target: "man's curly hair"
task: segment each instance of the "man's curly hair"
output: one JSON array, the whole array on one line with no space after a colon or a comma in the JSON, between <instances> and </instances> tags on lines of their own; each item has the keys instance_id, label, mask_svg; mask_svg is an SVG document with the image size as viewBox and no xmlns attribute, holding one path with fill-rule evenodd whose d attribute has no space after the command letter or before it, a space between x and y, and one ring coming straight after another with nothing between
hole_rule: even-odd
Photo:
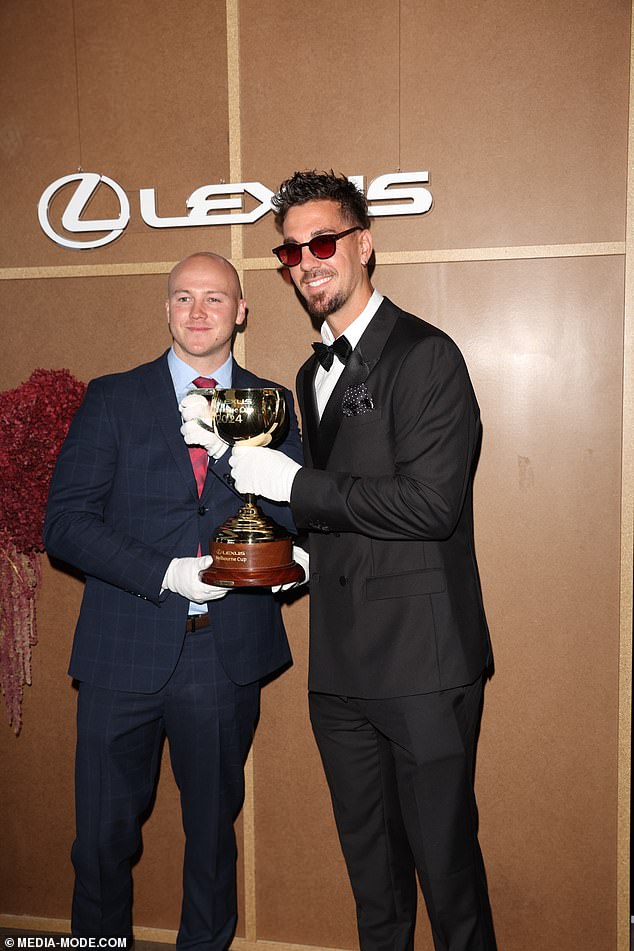
<instances>
[{"instance_id":1,"label":"man's curly hair","mask_svg":"<svg viewBox=\"0 0 634 951\"><path fill-rule=\"evenodd\" d=\"M287 213L291 207L316 200L332 200L340 205L342 215L346 221L359 225L367 230L370 226L366 196L343 175L336 175L332 169L330 172L311 170L295 172L292 177L283 182L271 201L279 226L283 225Z\"/></svg>"}]
</instances>

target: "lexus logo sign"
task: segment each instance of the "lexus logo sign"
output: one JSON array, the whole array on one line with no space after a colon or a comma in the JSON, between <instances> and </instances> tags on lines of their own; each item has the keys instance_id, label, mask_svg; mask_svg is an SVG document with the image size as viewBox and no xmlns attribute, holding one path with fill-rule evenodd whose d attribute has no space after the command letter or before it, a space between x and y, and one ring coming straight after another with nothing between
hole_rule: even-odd
<instances>
[{"instance_id":1,"label":"lexus logo sign","mask_svg":"<svg viewBox=\"0 0 634 951\"><path fill-rule=\"evenodd\" d=\"M130 220L130 207L126 193L118 184L109 178L98 174L81 172L64 176L48 186L43 193L38 204L38 215L41 227L50 239L65 247L77 249L100 247L113 241L121 235ZM67 184L76 180L78 184L61 218L64 229L73 233L92 232L107 232L103 237L86 241L75 241L61 236L55 232L50 223L48 216L49 205L56 193ZM118 219L109 219L81 220L81 214L101 182L113 190L119 202L120 212Z\"/></svg>"},{"instance_id":2,"label":"lexus logo sign","mask_svg":"<svg viewBox=\"0 0 634 951\"><path fill-rule=\"evenodd\" d=\"M45 189L38 203L39 222L46 235L57 244L70 249L89 249L107 245L121 236L130 220L130 204L124 189L112 179L94 172L79 172L58 178ZM161 217L157 214L155 188L139 189L139 207L142 220L152 228L168 228L246 224L255 222L271 210L271 199L274 193L260 182L243 182L231 184L204 185L196 189L186 200L188 214L176 217ZM432 207L432 193L420 184L429 182L429 173L425 171L384 174L371 181L366 192L371 216L423 215ZM119 216L111 219L91 219L82 217L90 200L98 189L110 189L118 202ZM62 229L72 234L103 233L101 237L73 240L55 230L50 219L51 203L59 191L72 182L78 183L60 218ZM256 201L255 207L247 212L244 207L246 194ZM362 191L364 186L363 176L348 176Z\"/></svg>"}]
</instances>

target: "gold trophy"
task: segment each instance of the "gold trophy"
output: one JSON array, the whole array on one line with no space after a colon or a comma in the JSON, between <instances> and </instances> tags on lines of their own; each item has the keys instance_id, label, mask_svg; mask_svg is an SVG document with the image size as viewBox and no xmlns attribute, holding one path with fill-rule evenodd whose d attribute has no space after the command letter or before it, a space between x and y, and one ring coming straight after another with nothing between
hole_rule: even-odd
<instances>
[{"instance_id":1,"label":"gold trophy","mask_svg":"<svg viewBox=\"0 0 634 951\"><path fill-rule=\"evenodd\" d=\"M223 587L268 586L303 580L304 570L292 560L292 539L285 529L263 514L255 503L255 495L247 494L241 510L217 529L209 543L209 551L213 558L213 565L202 572L200 577L205 583ZM274 388L212 389L203 388L191 391L206 397L210 402L211 426L201 419L196 420L202 427L212 431L231 446L266 446L282 436L286 423L286 404L282 390Z\"/></svg>"}]
</instances>

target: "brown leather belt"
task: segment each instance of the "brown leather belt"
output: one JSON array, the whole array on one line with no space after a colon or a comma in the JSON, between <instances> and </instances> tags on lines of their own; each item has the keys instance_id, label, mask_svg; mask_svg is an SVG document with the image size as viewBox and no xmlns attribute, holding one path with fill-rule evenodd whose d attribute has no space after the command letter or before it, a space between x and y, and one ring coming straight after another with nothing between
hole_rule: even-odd
<instances>
[{"instance_id":1,"label":"brown leather belt","mask_svg":"<svg viewBox=\"0 0 634 951\"><path fill-rule=\"evenodd\" d=\"M190 633L195 632L209 625L209 613L192 615L187 617L186 628L186 632Z\"/></svg>"}]
</instances>

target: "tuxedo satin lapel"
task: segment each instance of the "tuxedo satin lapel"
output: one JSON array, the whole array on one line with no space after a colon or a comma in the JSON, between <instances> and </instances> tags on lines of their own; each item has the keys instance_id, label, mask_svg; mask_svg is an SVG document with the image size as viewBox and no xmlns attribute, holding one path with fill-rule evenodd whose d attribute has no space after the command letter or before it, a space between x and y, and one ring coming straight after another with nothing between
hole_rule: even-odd
<instances>
[{"instance_id":1,"label":"tuxedo satin lapel","mask_svg":"<svg viewBox=\"0 0 634 951\"><path fill-rule=\"evenodd\" d=\"M198 499L198 492L187 446L180 432L181 418L177 403L166 355L146 367L144 384L148 393L154 414L160 425L174 459L175 464L182 477L188 484L193 495Z\"/></svg>"},{"instance_id":2,"label":"tuxedo satin lapel","mask_svg":"<svg viewBox=\"0 0 634 951\"><path fill-rule=\"evenodd\" d=\"M366 375L350 382L355 383L365 382L369 374L374 368L393 329L398 317L398 311L389 299L385 298L363 334L356 349L359 355L361 365L367 370Z\"/></svg>"},{"instance_id":3,"label":"tuxedo satin lapel","mask_svg":"<svg viewBox=\"0 0 634 951\"><path fill-rule=\"evenodd\" d=\"M364 332L358 344L353 351L344 370L335 387L324 410L319 427L318 436L318 450L321 463L321 467L325 467L339 430L342 418L342 402L344 394L348 388L366 381L379 360L381 353L397 319L397 314L394 306L386 297Z\"/></svg>"},{"instance_id":4,"label":"tuxedo satin lapel","mask_svg":"<svg viewBox=\"0 0 634 951\"><path fill-rule=\"evenodd\" d=\"M304 436L304 449L306 457L306 464L319 468L318 445L318 429L319 423L314 388L314 380L318 365L318 359L313 355L303 366L300 371L300 384L298 388L298 397L301 403L302 421Z\"/></svg>"}]
</instances>

